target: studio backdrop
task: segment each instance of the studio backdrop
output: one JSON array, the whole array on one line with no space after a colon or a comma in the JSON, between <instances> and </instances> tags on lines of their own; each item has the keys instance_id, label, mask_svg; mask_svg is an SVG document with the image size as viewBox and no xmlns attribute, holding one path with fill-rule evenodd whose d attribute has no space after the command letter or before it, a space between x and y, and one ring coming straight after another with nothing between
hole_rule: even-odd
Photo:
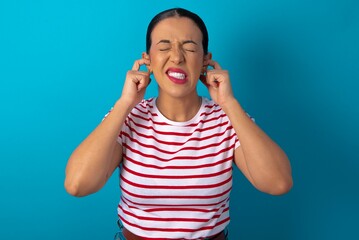
<instances>
[{"instance_id":1,"label":"studio backdrop","mask_svg":"<svg viewBox=\"0 0 359 240\"><path fill-rule=\"evenodd\" d=\"M95 194L84 198L76 198L67 194L63 186L65 167L71 152L98 124L120 95L126 73L145 50L145 36L147 25L153 16L163 10L174 7L183 7L200 15L207 25L210 37L209 48L214 60L229 72L236 97L243 106L256 120L257 124L269 134L287 153L292 164L294 184L293 189L285 196L271 196L257 191L234 167L234 182L231 198L231 221L229 226L230 240L249 240L358 239L359 192L357 187L359 168L359 106L359 2L355 0L330 1L324 0L264 0L252 1L148 0L130 1L108 0L99 1L91 0L52 0L16 0L0 2L0 111L1 115L0 134L0 188L0 239L84 239L112 239L117 229L117 204L120 198L118 171L114 174L104 188ZM158 88L153 80L146 93L146 97L156 96ZM210 96L200 84L198 88L201 95Z\"/></svg>"}]
</instances>

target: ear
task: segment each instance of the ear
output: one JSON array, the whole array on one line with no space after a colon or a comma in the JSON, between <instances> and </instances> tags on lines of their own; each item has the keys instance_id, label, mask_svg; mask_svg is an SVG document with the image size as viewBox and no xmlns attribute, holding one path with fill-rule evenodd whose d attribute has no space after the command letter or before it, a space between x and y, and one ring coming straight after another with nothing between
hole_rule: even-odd
<instances>
[{"instance_id":1,"label":"ear","mask_svg":"<svg viewBox=\"0 0 359 240\"><path fill-rule=\"evenodd\" d=\"M212 57L212 53L208 52L205 56L204 54L203 63L203 65L202 72L206 72L209 62L210 59L211 61Z\"/></svg>"},{"instance_id":2,"label":"ear","mask_svg":"<svg viewBox=\"0 0 359 240\"><path fill-rule=\"evenodd\" d=\"M213 53L209 52L205 55L204 56L204 65L207 65L209 60L213 59L212 58L212 54Z\"/></svg>"},{"instance_id":3,"label":"ear","mask_svg":"<svg viewBox=\"0 0 359 240\"><path fill-rule=\"evenodd\" d=\"M149 54L148 54L145 52L142 53L142 58L148 60L150 60L150 58ZM147 68L150 73L152 73L151 65L150 64L145 66L147 67Z\"/></svg>"}]
</instances>

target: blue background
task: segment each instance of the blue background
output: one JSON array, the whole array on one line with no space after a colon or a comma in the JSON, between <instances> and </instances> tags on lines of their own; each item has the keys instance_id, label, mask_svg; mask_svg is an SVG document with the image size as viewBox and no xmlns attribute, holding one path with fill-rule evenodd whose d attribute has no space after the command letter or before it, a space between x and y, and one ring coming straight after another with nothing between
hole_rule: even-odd
<instances>
[{"instance_id":1,"label":"blue background","mask_svg":"<svg viewBox=\"0 0 359 240\"><path fill-rule=\"evenodd\" d=\"M188 1L156 0L131 1L57 0L0 0L0 92L1 116L0 133L1 147L0 152L1 168L0 229L1 239L111 239L116 231L116 208L119 197L118 180L115 174L101 191L85 198L75 198L68 195L63 187L65 165L71 152L98 123L120 95L125 74L145 49L145 32L149 21L158 12L171 7L183 7L198 13L207 24L210 35L210 49L214 59L230 72L236 97L262 128L288 153L293 169L294 187L289 194L278 197L263 194L252 187L239 171L235 170L235 181L232 193L230 230L231 240L242 239L359 239L358 229L359 199L358 183L359 163L359 106L359 4L357 0L293 0ZM145 95L154 96L158 88L152 83ZM209 95L199 86L202 95Z\"/></svg>"}]
</instances>

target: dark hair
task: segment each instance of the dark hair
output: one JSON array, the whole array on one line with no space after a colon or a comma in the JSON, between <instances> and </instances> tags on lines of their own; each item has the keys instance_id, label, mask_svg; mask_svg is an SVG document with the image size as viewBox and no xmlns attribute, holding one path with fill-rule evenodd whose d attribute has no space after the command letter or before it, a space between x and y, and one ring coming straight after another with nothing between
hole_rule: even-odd
<instances>
[{"instance_id":1,"label":"dark hair","mask_svg":"<svg viewBox=\"0 0 359 240\"><path fill-rule=\"evenodd\" d=\"M167 18L178 16L179 17L186 17L192 20L198 27L202 33L202 44L204 52L204 54L208 54L208 43L209 39L207 29L205 24L201 18L196 14L185 9L181 8L173 8L161 12L156 15L151 21L148 26L147 30L146 39L146 51L148 54L152 43L151 34L155 26L161 21Z\"/></svg>"}]
</instances>

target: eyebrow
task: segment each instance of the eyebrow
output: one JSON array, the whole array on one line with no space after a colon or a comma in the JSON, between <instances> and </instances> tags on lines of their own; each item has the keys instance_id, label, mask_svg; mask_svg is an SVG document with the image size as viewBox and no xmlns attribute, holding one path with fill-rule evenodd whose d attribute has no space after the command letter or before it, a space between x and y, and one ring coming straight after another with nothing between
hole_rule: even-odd
<instances>
[{"instance_id":1,"label":"eyebrow","mask_svg":"<svg viewBox=\"0 0 359 240\"><path fill-rule=\"evenodd\" d=\"M161 43L167 43L167 44L171 42L168 40L162 39L164 40L160 40L156 45L160 44Z\"/></svg>"},{"instance_id":2,"label":"eyebrow","mask_svg":"<svg viewBox=\"0 0 359 240\"><path fill-rule=\"evenodd\" d=\"M191 43L196 45L198 44L194 41L190 40L187 40L185 41L181 44L186 44Z\"/></svg>"},{"instance_id":3,"label":"eyebrow","mask_svg":"<svg viewBox=\"0 0 359 240\"><path fill-rule=\"evenodd\" d=\"M163 43L167 44L171 43L170 40L163 39L159 41L156 45L161 44L159 43ZM186 40L181 43L183 44L187 44L191 43L196 45L198 44L194 41L190 40Z\"/></svg>"}]
</instances>

